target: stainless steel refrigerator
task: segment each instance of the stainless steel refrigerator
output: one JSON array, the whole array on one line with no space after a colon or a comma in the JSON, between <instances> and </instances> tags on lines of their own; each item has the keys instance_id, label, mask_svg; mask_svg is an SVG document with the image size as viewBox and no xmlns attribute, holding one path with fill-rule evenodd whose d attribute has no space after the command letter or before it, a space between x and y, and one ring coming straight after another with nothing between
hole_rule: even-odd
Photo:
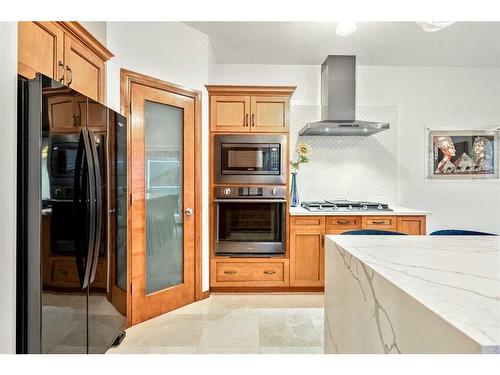
<instances>
[{"instance_id":1,"label":"stainless steel refrigerator","mask_svg":"<svg viewBox=\"0 0 500 375\"><path fill-rule=\"evenodd\" d=\"M18 143L17 234L17 353L104 353L112 344L118 344L124 336L126 324L127 265L127 122L123 116L68 87L38 73L35 79L18 78Z\"/></svg>"}]
</instances>

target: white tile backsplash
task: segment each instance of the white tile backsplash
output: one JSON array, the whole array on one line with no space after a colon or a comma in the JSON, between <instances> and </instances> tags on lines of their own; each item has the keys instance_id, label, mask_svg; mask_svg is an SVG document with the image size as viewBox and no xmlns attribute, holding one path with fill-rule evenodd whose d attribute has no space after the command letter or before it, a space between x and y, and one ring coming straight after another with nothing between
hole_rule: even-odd
<instances>
[{"instance_id":1,"label":"white tile backsplash","mask_svg":"<svg viewBox=\"0 0 500 375\"><path fill-rule=\"evenodd\" d=\"M365 137L311 136L298 137L298 132L307 122L320 120L320 106L300 105L291 105L291 131L290 135L291 157L296 158L295 149L297 142L308 142L312 148L310 162L306 164L301 164L298 176L297 175L300 201L340 198L347 198L351 200L364 200L379 201L395 206L397 199L397 145L398 107L394 105L363 105L357 107L357 118L361 120L386 122L390 124L390 129L374 135Z\"/></svg>"}]
</instances>

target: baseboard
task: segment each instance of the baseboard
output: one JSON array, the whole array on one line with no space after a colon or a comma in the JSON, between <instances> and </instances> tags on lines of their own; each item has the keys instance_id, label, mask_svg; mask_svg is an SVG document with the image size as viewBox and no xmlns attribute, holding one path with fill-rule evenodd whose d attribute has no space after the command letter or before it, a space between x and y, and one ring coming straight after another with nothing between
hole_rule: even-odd
<instances>
[{"instance_id":1,"label":"baseboard","mask_svg":"<svg viewBox=\"0 0 500 375\"><path fill-rule=\"evenodd\" d=\"M281 293L289 293L320 292L324 292L324 287L211 287L209 292L218 293Z\"/></svg>"},{"instance_id":2,"label":"baseboard","mask_svg":"<svg viewBox=\"0 0 500 375\"><path fill-rule=\"evenodd\" d=\"M203 300L209 297L211 292L211 289L210 289L206 291L203 291L198 299L197 299L198 301Z\"/></svg>"}]
</instances>

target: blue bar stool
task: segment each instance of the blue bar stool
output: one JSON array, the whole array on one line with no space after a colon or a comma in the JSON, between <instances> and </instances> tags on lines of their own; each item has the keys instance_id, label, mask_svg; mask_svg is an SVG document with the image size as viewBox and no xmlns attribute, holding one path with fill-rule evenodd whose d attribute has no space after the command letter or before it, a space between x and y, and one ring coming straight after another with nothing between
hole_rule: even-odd
<instances>
[{"instance_id":1,"label":"blue bar stool","mask_svg":"<svg viewBox=\"0 0 500 375\"><path fill-rule=\"evenodd\" d=\"M496 234L489 233L476 231L462 230L438 230L433 232L429 235L439 235L458 236L496 236Z\"/></svg>"},{"instance_id":2,"label":"blue bar stool","mask_svg":"<svg viewBox=\"0 0 500 375\"><path fill-rule=\"evenodd\" d=\"M376 230L350 230L352 231L347 231L340 234L342 235L406 235L406 234L394 231Z\"/></svg>"}]
</instances>

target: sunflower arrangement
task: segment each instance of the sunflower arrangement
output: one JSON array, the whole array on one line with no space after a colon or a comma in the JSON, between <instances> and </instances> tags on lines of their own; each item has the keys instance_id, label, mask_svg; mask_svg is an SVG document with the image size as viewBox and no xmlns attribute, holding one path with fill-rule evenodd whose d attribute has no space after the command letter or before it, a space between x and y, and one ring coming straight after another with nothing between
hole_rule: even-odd
<instances>
[{"instance_id":1,"label":"sunflower arrangement","mask_svg":"<svg viewBox=\"0 0 500 375\"><path fill-rule=\"evenodd\" d=\"M290 162L292 169L292 173L297 173L299 168L300 163L305 163L309 162L311 153L311 147L309 144L305 143L299 143L296 148L296 152L298 156L298 158L295 162L293 161Z\"/></svg>"}]
</instances>

